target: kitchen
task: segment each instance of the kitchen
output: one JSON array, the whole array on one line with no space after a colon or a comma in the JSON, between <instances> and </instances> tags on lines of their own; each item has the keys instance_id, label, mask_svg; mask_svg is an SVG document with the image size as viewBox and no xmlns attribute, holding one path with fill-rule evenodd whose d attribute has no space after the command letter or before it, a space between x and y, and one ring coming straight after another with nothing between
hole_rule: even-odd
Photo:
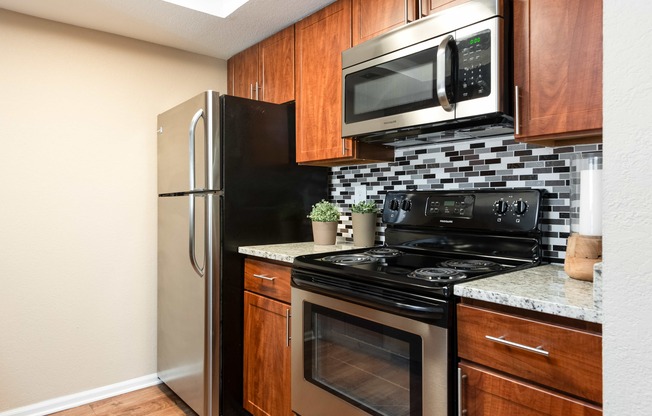
<instances>
[{"instance_id":1,"label":"kitchen","mask_svg":"<svg viewBox=\"0 0 652 416\"><path fill-rule=\"evenodd\" d=\"M1 275L5 284L1 295L0 388L0 412L39 402L155 374L156 326L156 251L155 230L156 148L152 140L156 114L207 88L226 88L226 61L47 21L1 10L2 93L0 128L3 146L0 180L6 196L0 212L3 223ZM645 35L645 19L652 11L646 6L604 1L604 149L605 167L604 200L605 212L624 206L642 209L604 217L604 391L605 414L644 414L652 401L644 378L652 365L646 354L650 325L645 317L650 308L643 295L651 285L645 280L651 221L642 192L648 182L643 173L650 152L644 148L646 104L634 91L649 91L644 69L652 59L636 46L623 45L620 28L627 27L629 39ZM622 61L638 62L625 68ZM193 74L181 83L181 74Z\"/></svg>"}]
</instances>

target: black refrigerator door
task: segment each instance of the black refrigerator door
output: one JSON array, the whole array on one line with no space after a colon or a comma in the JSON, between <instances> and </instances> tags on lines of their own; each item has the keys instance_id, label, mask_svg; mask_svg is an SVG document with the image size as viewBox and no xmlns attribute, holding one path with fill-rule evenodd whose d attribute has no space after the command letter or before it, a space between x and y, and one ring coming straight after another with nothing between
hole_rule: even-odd
<instances>
[{"instance_id":1,"label":"black refrigerator door","mask_svg":"<svg viewBox=\"0 0 652 416\"><path fill-rule=\"evenodd\" d=\"M220 96L220 118L222 150L222 184L223 188L221 269L222 395L223 416L248 415L242 408L243 334L243 309L244 281L243 256L237 253L240 246L306 241L312 239L311 224L306 217L312 204L327 197L328 177L329 169L295 165L294 104L279 105L229 96Z\"/></svg>"},{"instance_id":2,"label":"black refrigerator door","mask_svg":"<svg viewBox=\"0 0 652 416\"><path fill-rule=\"evenodd\" d=\"M295 142L294 103L280 105L228 96L221 96L221 134L223 159L223 185L225 202L224 235L226 248L237 251L237 246L261 244L306 241L312 238L310 220L306 217L312 204L327 197L329 169L320 167L300 166L295 163Z\"/></svg>"}]
</instances>

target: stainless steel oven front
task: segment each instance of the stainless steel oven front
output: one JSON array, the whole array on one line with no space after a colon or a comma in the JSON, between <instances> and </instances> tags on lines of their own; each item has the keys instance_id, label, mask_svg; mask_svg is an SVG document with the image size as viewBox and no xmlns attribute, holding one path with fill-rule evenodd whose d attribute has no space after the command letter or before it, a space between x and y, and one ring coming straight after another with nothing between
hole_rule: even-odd
<instances>
[{"instance_id":1,"label":"stainless steel oven front","mask_svg":"<svg viewBox=\"0 0 652 416\"><path fill-rule=\"evenodd\" d=\"M450 398L449 331L446 326L439 326L414 318L384 311L292 286L292 410L302 416L372 416L448 416Z\"/></svg>"}]
</instances>

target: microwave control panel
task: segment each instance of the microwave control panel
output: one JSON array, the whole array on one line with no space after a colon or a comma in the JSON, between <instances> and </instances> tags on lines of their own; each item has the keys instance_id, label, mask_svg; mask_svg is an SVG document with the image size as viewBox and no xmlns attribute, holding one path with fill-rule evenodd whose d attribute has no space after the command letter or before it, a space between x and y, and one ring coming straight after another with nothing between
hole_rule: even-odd
<instances>
[{"instance_id":1,"label":"microwave control panel","mask_svg":"<svg viewBox=\"0 0 652 416\"><path fill-rule=\"evenodd\" d=\"M457 40L457 45L459 61L457 84L457 102L488 96L491 92L491 30L484 30L473 35L473 36Z\"/></svg>"}]
</instances>

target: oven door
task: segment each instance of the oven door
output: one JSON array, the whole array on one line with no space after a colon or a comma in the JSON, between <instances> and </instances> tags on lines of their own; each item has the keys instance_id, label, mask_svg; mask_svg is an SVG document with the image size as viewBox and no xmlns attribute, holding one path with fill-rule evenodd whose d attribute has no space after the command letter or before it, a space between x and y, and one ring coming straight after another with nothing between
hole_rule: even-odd
<instances>
[{"instance_id":1,"label":"oven door","mask_svg":"<svg viewBox=\"0 0 652 416\"><path fill-rule=\"evenodd\" d=\"M420 416L446 416L448 411L448 329L378 310L292 287L292 410L301 416L366 415L389 416L401 415Z\"/></svg>"}]
</instances>

